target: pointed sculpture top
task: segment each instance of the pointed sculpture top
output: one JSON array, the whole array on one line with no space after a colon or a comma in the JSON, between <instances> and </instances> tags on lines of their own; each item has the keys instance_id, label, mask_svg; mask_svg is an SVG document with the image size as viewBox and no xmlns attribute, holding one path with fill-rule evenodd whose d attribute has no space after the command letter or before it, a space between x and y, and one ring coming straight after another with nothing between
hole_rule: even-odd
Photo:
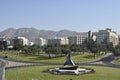
<instances>
[{"instance_id":1,"label":"pointed sculpture top","mask_svg":"<svg viewBox=\"0 0 120 80\"><path fill-rule=\"evenodd\" d=\"M65 64L64 62L64 67L66 65L70 65L75 66L74 62L72 61L71 56L72 52L70 50L67 55L67 58Z\"/></svg>"}]
</instances>

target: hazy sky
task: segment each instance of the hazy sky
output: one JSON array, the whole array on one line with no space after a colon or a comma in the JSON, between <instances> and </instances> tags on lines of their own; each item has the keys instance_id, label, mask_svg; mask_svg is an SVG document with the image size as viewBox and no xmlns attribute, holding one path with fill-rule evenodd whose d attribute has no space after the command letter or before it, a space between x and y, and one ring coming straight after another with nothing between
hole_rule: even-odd
<instances>
[{"instance_id":1,"label":"hazy sky","mask_svg":"<svg viewBox=\"0 0 120 80\"><path fill-rule=\"evenodd\" d=\"M11 27L16 28L26 27L31 28L31 27L36 28L40 30L42 29L47 30L52 30L57 31L62 29L66 29L76 31L82 32L90 30L94 31L98 31L100 29L111 28L119 33L120 29L120 0L0 0L0 31L2 31L6 29Z\"/></svg>"}]
</instances>

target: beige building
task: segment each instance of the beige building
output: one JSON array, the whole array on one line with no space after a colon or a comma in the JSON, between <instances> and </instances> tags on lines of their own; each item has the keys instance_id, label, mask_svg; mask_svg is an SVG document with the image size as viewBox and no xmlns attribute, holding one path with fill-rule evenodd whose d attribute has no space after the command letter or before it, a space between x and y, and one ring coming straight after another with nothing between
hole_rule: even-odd
<instances>
[{"instance_id":1,"label":"beige building","mask_svg":"<svg viewBox=\"0 0 120 80\"><path fill-rule=\"evenodd\" d=\"M56 44L63 45L68 45L69 41L68 42L68 38L54 38L52 39L48 39L48 45L52 45Z\"/></svg>"},{"instance_id":2,"label":"beige building","mask_svg":"<svg viewBox=\"0 0 120 80\"><path fill-rule=\"evenodd\" d=\"M107 44L111 42L113 45L114 46L116 46L118 43L118 34L117 36L116 32L112 31L112 30L108 28L105 30L99 30L98 34L97 35L97 42L98 44L105 43Z\"/></svg>"}]
</instances>

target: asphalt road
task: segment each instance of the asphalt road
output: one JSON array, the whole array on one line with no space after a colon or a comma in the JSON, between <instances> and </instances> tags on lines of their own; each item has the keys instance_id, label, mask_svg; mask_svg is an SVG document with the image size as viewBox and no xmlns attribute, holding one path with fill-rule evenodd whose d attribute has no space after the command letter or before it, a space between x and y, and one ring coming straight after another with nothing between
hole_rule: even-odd
<instances>
[{"instance_id":1,"label":"asphalt road","mask_svg":"<svg viewBox=\"0 0 120 80\"><path fill-rule=\"evenodd\" d=\"M106 55L101 58L98 59L93 61L81 63L75 63L78 65L94 65L105 66L116 67L120 67L120 65L117 65L112 62L116 59L115 58L112 53L107 53ZM6 68L7 69L8 68L12 68L26 66L30 66L43 65L53 65L53 63L37 63L27 62L19 61L8 58L0 57L0 60L6 63L5 69ZM55 63L54 65L56 65ZM61 63L60 65L62 65ZM58 64L59 64L59 63L58 62Z\"/></svg>"},{"instance_id":2,"label":"asphalt road","mask_svg":"<svg viewBox=\"0 0 120 80\"><path fill-rule=\"evenodd\" d=\"M118 64L116 64L114 63L115 57L112 53L108 53L103 57L101 58L91 62L85 63L83 64L86 65L90 65L101 66L105 66L117 68L120 68L120 65Z\"/></svg>"}]
</instances>

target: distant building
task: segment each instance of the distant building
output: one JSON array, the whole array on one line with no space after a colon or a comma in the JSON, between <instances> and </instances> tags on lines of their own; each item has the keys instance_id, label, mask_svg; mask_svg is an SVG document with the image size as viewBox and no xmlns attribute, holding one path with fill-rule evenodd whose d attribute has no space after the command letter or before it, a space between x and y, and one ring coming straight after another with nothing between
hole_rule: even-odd
<instances>
[{"instance_id":1,"label":"distant building","mask_svg":"<svg viewBox=\"0 0 120 80\"><path fill-rule=\"evenodd\" d=\"M91 39L90 40L91 36L91 31L87 32L85 32L79 33L74 36L72 36L68 37L69 41L70 46L71 45L74 44L78 44L76 45L81 44L86 41L87 42L89 42Z\"/></svg>"},{"instance_id":2,"label":"distant building","mask_svg":"<svg viewBox=\"0 0 120 80\"><path fill-rule=\"evenodd\" d=\"M118 43L120 43L120 35L118 35Z\"/></svg>"},{"instance_id":3,"label":"distant building","mask_svg":"<svg viewBox=\"0 0 120 80\"><path fill-rule=\"evenodd\" d=\"M43 46L47 44L47 40L41 37L40 38L36 38L35 40L35 44L39 46Z\"/></svg>"},{"instance_id":4,"label":"distant building","mask_svg":"<svg viewBox=\"0 0 120 80\"><path fill-rule=\"evenodd\" d=\"M69 45L75 44L79 44L77 40L78 40L77 37L78 36L72 36L68 37L69 41Z\"/></svg>"},{"instance_id":5,"label":"distant building","mask_svg":"<svg viewBox=\"0 0 120 80\"><path fill-rule=\"evenodd\" d=\"M105 30L99 30L98 34L97 35L97 44L106 43L107 44L111 42L113 45L114 46L116 46L118 43L118 34L117 36L116 32L112 31L112 30L108 28Z\"/></svg>"},{"instance_id":6,"label":"distant building","mask_svg":"<svg viewBox=\"0 0 120 80\"><path fill-rule=\"evenodd\" d=\"M0 41L0 50L4 50L7 49L7 41Z\"/></svg>"},{"instance_id":7,"label":"distant building","mask_svg":"<svg viewBox=\"0 0 120 80\"><path fill-rule=\"evenodd\" d=\"M52 39L48 39L48 45L52 45L56 44L63 45L68 45L69 41L68 38L54 38Z\"/></svg>"},{"instance_id":8,"label":"distant building","mask_svg":"<svg viewBox=\"0 0 120 80\"><path fill-rule=\"evenodd\" d=\"M0 50L5 50L10 48L14 48L13 47L11 44L11 39L1 38L0 39ZM10 46L12 47L9 47Z\"/></svg>"},{"instance_id":9,"label":"distant building","mask_svg":"<svg viewBox=\"0 0 120 80\"><path fill-rule=\"evenodd\" d=\"M16 44L26 46L24 45L29 45L29 40L27 38L23 37L15 37L13 40L15 46Z\"/></svg>"},{"instance_id":10,"label":"distant building","mask_svg":"<svg viewBox=\"0 0 120 80\"><path fill-rule=\"evenodd\" d=\"M97 40L97 36L98 32L92 32L92 34L91 38L93 42L96 42Z\"/></svg>"},{"instance_id":11,"label":"distant building","mask_svg":"<svg viewBox=\"0 0 120 80\"><path fill-rule=\"evenodd\" d=\"M29 41L29 46L33 46L34 44L34 42Z\"/></svg>"}]
</instances>

